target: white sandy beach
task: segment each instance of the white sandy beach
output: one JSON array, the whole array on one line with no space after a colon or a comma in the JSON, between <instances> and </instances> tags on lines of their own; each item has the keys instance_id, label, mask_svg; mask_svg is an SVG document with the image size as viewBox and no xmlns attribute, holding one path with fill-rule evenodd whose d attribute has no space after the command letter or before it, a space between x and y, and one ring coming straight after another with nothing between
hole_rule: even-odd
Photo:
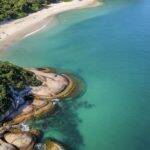
<instances>
[{"instance_id":1,"label":"white sandy beach","mask_svg":"<svg viewBox=\"0 0 150 150\"><path fill-rule=\"evenodd\" d=\"M31 35L31 32L34 33L45 27L48 23L50 24L54 24L55 22L55 18L54 16L65 11L87 7L92 6L96 6L101 4L101 3L95 0L74 0L70 2L63 2L49 5L49 7L41 10L35 13L33 13L29 15L26 17L12 21L5 23L0 25L0 50L5 49L11 45L14 42L30 35Z\"/></svg>"}]
</instances>

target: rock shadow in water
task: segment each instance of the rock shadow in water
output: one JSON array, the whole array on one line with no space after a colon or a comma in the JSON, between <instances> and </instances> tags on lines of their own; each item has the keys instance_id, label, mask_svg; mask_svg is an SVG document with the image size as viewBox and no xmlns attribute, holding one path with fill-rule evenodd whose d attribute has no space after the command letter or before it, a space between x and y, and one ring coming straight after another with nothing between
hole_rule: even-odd
<instances>
[{"instance_id":1,"label":"rock shadow in water","mask_svg":"<svg viewBox=\"0 0 150 150\"><path fill-rule=\"evenodd\" d=\"M32 125L35 127L37 127L43 130L44 133L49 132L52 130L54 130L62 134L63 135L63 139L61 140L58 139L57 141L63 145L67 150L80 150L78 149L82 146L84 146L84 141L82 136L78 128L78 126L82 121L78 115L77 110L77 109L82 108L90 109L94 106L90 104L86 101L82 102L78 102L77 100L74 100L70 101L61 101L55 113L53 114L47 114L39 120L36 120L32 121ZM49 138L54 139L56 138L51 136L51 137Z\"/></svg>"},{"instance_id":2,"label":"rock shadow in water","mask_svg":"<svg viewBox=\"0 0 150 150\"><path fill-rule=\"evenodd\" d=\"M84 146L84 141L82 136L80 132L78 127L79 125L82 121L79 116L77 110L81 108L90 109L95 105L90 104L86 101L79 101L79 98L83 96L87 89L85 88L87 87L86 83L82 77L81 77L77 74L73 74L70 72L69 72L62 70L60 70L60 68L58 73L66 72L64 73L68 74L74 78L78 83L79 87L78 86L79 91L72 100L64 100L59 103L55 113L49 113L45 115L39 119L36 119L31 122L32 126L40 129L45 133L51 132L51 130L62 134L63 136L63 138L59 139L56 140L55 136L50 136L49 138L53 140L55 140L59 143L60 143L68 150L79 150L81 146Z\"/></svg>"}]
</instances>

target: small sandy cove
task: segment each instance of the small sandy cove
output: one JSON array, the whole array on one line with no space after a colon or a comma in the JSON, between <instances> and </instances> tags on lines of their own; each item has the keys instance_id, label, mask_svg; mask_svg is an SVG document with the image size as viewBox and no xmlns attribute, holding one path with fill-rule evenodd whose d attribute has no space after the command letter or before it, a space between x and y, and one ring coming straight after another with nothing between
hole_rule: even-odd
<instances>
[{"instance_id":1,"label":"small sandy cove","mask_svg":"<svg viewBox=\"0 0 150 150\"><path fill-rule=\"evenodd\" d=\"M7 48L13 43L18 40L22 39L24 37L31 35L31 33L34 33L42 29L49 23L53 25L54 24L56 19L55 18L54 16L65 11L82 8L96 6L102 4L102 3L95 0L74 0L70 2L61 2L56 4L52 4L48 6L48 8L43 9L35 13L33 13L29 15L26 17L12 21L1 24L0 25L0 49L2 50Z\"/></svg>"}]
</instances>

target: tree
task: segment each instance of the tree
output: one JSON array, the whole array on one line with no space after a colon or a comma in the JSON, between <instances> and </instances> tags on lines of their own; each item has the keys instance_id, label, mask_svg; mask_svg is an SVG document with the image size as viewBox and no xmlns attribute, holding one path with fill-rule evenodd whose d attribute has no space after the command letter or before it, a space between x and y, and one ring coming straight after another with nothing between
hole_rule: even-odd
<instances>
[{"instance_id":1,"label":"tree","mask_svg":"<svg viewBox=\"0 0 150 150\"><path fill-rule=\"evenodd\" d=\"M10 87L12 87L16 90L19 91L24 89L25 87L30 86L38 86L42 84L41 81L37 80L36 75L33 73L25 69L12 64L8 62L1 62L0 60L0 113L2 113L6 112L11 105L10 96Z\"/></svg>"}]
</instances>

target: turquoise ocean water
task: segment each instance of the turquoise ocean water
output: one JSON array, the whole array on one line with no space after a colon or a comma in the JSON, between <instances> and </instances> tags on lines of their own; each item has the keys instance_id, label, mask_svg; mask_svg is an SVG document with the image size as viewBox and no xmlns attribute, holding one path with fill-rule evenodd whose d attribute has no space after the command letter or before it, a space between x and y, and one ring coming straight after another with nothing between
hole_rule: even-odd
<instances>
[{"instance_id":1,"label":"turquoise ocean water","mask_svg":"<svg viewBox=\"0 0 150 150\"><path fill-rule=\"evenodd\" d=\"M7 51L0 53L0 58L4 60L8 60L20 65L29 67L50 66L60 68L71 71L83 78L86 85L86 90L84 94L78 98L63 104L62 110L51 117L49 115L47 118L36 121L35 125L46 132L44 137L54 137L70 146L69 149L86 150L150 150L150 0L105 0L104 6L95 8L66 12L57 16L59 23L54 27L47 27L42 31L15 44Z\"/></svg>"}]
</instances>

